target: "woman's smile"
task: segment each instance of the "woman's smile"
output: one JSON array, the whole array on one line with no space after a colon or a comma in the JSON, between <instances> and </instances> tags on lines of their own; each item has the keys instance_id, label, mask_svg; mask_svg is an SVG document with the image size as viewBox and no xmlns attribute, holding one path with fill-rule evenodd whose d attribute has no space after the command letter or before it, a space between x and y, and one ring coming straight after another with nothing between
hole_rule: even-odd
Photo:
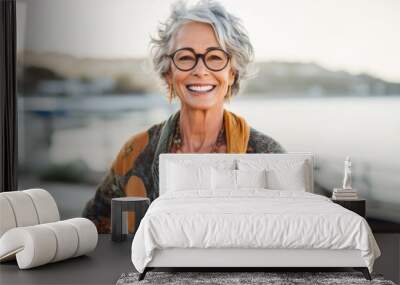
<instances>
[{"instance_id":1,"label":"woman's smile","mask_svg":"<svg viewBox=\"0 0 400 285\"><path fill-rule=\"evenodd\" d=\"M206 95L210 94L214 89L215 89L216 85L210 84L190 84L186 85L186 89L190 92L189 93L195 96Z\"/></svg>"}]
</instances>

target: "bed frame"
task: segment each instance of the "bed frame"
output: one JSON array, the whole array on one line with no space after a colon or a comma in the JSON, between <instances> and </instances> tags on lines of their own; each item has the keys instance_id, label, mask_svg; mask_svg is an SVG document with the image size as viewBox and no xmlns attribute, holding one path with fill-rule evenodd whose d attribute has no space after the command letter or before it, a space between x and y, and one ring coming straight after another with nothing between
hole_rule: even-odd
<instances>
[{"instance_id":1,"label":"bed frame","mask_svg":"<svg viewBox=\"0 0 400 285\"><path fill-rule=\"evenodd\" d=\"M235 271L244 271L258 269L284 268L290 270L289 268L326 268L349 267L362 272L367 281L372 279L359 250L339 250L317 249L240 249L236 248L216 249L171 248L171 249L156 250L152 260L145 269L139 276L139 280L143 280L147 272L157 268L229 268Z\"/></svg>"},{"instance_id":2,"label":"bed frame","mask_svg":"<svg viewBox=\"0 0 400 285\"><path fill-rule=\"evenodd\" d=\"M367 281L372 279L359 250L303 249L268 249L238 248L211 248L207 249L191 248L170 248L168 249L157 249L154 253L153 259L139 276L139 280L143 280L148 271L158 268L183 268L187 269L200 268L228 268L237 271L251 271L255 269L286 268L338 268L349 267L362 272ZM312 153L290 153L286 154L186 154L160 154L160 195L166 192L166 167L168 161L176 161L184 159L197 160L201 163L211 163L218 160L233 160L243 158L250 158L267 160L292 159L303 159L306 163L306 191L312 193L314 189L313 184L314 179L313 174L314 162Z\"/></svg>"}]
</instances>

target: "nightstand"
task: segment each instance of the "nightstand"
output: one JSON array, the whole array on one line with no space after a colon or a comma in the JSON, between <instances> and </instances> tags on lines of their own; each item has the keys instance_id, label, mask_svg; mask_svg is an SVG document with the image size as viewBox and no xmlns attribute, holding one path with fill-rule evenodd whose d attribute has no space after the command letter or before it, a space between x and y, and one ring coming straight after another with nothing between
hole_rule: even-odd
<instances>
[{"instance_id":1,"label":"nightstand","mask_svg":"<svg viewBox=\"0 0 400 285\"><path fill-rule=\"evenodd\" d=\"M134 235L150 204L150 200L149 198L129 196L130 197L113 198L111 202L111 233L112 241L121 241L126 240L127 236L125 232L127 224L125 212L134 211L136 216L135 230Z\"/></svg>"},{"instance_id":2,"label":"nightstand","mask_svg":"<svg viewBox=\"0 0 400 285\"><path fill-rule=\"evenodd\" d=\"M365 199L345 200L331 199L334 203L338 204L345 208L354 212L358 214L364 218L366 217L366 201Z\"/></svg>"}]
</instances>

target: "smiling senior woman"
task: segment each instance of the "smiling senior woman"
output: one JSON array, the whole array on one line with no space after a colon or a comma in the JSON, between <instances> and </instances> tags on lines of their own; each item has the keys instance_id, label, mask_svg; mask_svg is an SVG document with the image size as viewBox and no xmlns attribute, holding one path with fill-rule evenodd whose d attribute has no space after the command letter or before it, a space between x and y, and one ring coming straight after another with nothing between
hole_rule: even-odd
<instances>
[{"instance_id":1,"label":"smiling senior woman","mask_svg":"<svg viewBox=\"0 0 400 285\"><path fill-rule=\"evenodd\" d=\"M135 135L123 146L113 163L104 180L98 188L94 198L87 203L83 215L94 221L100 233L110 233L110 206L111 198L125 196L138 196L149 197L151 201L158 197L158 175L159 153L277 153L284 152L283 148L274 140L250 127L244 119L224 109L224 102L239 91L241 80L247 76L246 68L253 55L253 49L248 37L238 18L227 12L220 4L210 1L201 1L189 9L182 1L174 5L170 17L158 30L158 38L152 40L154 54L153 61L156 70L167 85L170 99L177 97L181 104L180 110L165 121L152 127L146 131ZM134 214L128 217L128 226L131 231L134 224Z\"/></svg>"}]
</instances>

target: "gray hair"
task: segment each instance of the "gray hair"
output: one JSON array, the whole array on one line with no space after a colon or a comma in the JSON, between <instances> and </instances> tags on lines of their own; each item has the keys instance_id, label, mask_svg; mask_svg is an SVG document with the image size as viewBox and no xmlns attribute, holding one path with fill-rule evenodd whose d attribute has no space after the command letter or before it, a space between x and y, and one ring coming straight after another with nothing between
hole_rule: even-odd
<instances>
[{"instance_id":1,"label":"gray hair","mask_svg":"<svg viewBox=\"0 0 400 285\"><path fill-rule=\"evenodd\" d=\"M164 81L165 77L170 67L170 61L167 55L172 53L173 44L172 39L180 27L187 22L198 22L207 23L211 25L215 32L219 45L231 55L231 63L235 73L235 79L232 88L232 95L237 94L240 88L240 81L249 77L248 65L253 59L254 54L253 49L246 31L239 18L227 12L225 8L217 2L210 0L201 0L191 7L188 7L183 1L179 1L174 4L169 18L163 23L161 23L158 29L158 38L151 38L151 48L153 55L153 64L155 70Z\"/></svg>"}]
</instances>

